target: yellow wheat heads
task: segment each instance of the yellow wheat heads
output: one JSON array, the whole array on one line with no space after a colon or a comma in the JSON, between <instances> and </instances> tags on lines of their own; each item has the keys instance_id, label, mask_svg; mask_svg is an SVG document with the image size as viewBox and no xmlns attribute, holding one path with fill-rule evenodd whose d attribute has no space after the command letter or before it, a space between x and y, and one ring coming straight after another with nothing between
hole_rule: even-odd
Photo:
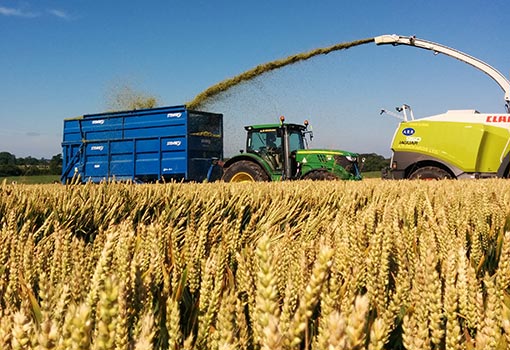
<instances>
[{"instance_id":1,"label":"yellow wheat heads","mask_svg":"<svg viewBox=\"0 0 510 350\"><path fill-rule=\"evenodd\" d=\"M510 299L507 292L510 285L510 183L502 180L420 182L370 180L358 183L301 181L282 183L230 184L223 183L134 185L130 184L70 185L0 185L0 349L390 349L400 347L408 349L506 349L510 344Z\"/></svg>"}]
</instances>

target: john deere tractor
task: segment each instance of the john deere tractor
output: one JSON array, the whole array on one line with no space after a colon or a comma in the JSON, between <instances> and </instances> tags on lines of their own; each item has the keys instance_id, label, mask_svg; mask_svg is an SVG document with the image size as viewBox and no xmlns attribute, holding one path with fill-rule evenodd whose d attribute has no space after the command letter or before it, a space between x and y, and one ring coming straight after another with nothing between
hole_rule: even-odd
<instances>
[{"instance_id":1,"label":"john deere tractor","mask_svg":"<svg viewBox=\"0 0 510 350\"><path fill-rule=\"evenodd\" d=\"M271 181L301 179L320 180L361 180L360 170L358 166L358 154L339 150L307 149L307 135L312 138L312 132L308 128L307 120L304 125L285 123L285 119L281 116L279 124L270 124L246 126L247 135L246 150L226 161L223 166L224 170L222 179L227 182Z\"/></svg>"}]
</instances>

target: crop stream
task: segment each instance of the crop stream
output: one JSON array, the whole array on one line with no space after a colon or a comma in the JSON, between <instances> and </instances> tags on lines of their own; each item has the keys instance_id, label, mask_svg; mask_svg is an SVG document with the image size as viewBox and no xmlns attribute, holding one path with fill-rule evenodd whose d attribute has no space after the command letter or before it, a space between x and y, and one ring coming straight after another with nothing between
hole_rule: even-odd
<instances>
[{"instance_id":1,"label":"crop stream","mask_svg":"<svg viewBox=\"0 0 510 350\"><path fill-rule=\"evenodd\" d=\"M318 55L324 55L334 51L343 50L353 47L369 43L374 42L374 38L368 38L355 41L342 43L323 48L314 49L310 51L290 56L286 58L273 61L259 65L232 78L227 79L208 88L199 94L191 101L186 104L189 109L197 109L204 105L223 92L241 83L246 82L254 78L263 74L298 62L307 60Z\"/></svg>"}]
</instances>

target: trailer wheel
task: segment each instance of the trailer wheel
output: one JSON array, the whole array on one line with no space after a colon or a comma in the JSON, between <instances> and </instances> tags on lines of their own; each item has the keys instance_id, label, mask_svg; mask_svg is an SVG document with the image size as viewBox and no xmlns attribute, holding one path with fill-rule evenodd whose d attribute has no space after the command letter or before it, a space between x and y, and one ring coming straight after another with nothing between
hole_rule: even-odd
<instances>
[{"instance_id":1,"label":"trailer wheel","mask_svg":"<svg viewBox=\"0 0 510 350\"><path fill-rule=\"evenodd\" d=\"M305 174L302 178L304 180L315 180L313 181L320 180L338 180L338 177L334 174L330 172L325 169L317 169L309 172Z\"/></svg>"},{"instance_id":2,"label":"trailer wheel","mask_svg":"<svg viewBox=\"0 0 510 350\"><path fill-rule=\"evenodd\" d=\"M244 182L265 181L269 181L269 177L265 171L257 164L251 161L242 160L233 164L226 169L221 179L226 182Z\"/></svg>"},{"instance_id":3,"label":"trailer wheel","mask_svg":"<svg viewBox=\"0 0 510 350\"><path fill-rule=\"evenodd\" d=\"M447 179L452 179L451 174L445 170L441 168L433 166L425 166L427 167L422 167L416 170L410 174L408 178L411 179L434 180Z\"/></svg>"}]
</instances>

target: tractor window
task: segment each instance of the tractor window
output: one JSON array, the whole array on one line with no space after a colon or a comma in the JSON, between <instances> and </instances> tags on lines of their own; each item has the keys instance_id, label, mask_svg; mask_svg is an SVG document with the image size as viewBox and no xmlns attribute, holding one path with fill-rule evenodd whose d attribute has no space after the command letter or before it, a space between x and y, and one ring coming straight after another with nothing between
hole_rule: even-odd
<instances>
[{"instance_id":1,"label":"tractor window","mask_svg":"<svg viewBox=\"0 0 510 350\"><path fill-rule=\"evenodd\" d=\"M255 131L250 133L248 140L247 150L248 152L253 151L258 151L264 149L271 149L271 148L275 149L281 147L281 138L276 136L276 131L272 130L273 131Z\"/></svg>"},{"instance_id":2,"label":"tractor window","mask_svg":"<svg viewBox=\"0 0 510 350\"><path fill-rule=\"evenodd\" d=\"M265 137L258 132L250 132L249 135L248 139L247 150L248 152L252 152L257 150L261 148L265 143Z\"/></svg>"},{"instance_id":3,"label":"tractor window","mask_svg":"<svg viewBox=\"0 0 510 350\"><path fill-rule=\"evenodd\" d=\"M294 130L289 133L289 152L291 152L300 149L304 149L305 147L304 146L303 137L300 131L296 130L294 132Z\"/></svg>"}]
</instances>

